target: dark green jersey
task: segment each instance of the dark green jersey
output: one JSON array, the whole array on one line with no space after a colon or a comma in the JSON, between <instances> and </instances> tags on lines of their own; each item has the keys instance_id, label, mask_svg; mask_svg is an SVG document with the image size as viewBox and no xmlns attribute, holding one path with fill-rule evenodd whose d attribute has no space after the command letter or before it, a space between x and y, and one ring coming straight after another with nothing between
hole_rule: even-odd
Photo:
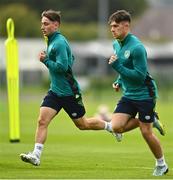
<instances>
[{"instance_id":1,"label":"dark green jersey","mask_svg":"<svg viewBox=\"0 0 173 180\"><path fill-rule=\"evenodd\" d=\"M74 57L72 54L71 48L70 47L65 37L58 32L56 32L51 35L48 38L47 56L43 63L46 65L49 70L50 78L51 82L50 89L51 90L59 96L69 96L74 95L69 83L67 80L66 75L68 68L72 68ZM75 84L78 88L79 90L79 85L75 79Z\"/></svg>"},{"instance_id":2,"label":"dark green jersey","mask_svg":"<svg viewBox=\"0 0 173 180\"><path fill-rule=\"evenodd\" d=\"M147 85L146 84L146 78L149 74L148 75L147 60L147 54L145 48L142 43L137 37L130 33L125 37L125 39L124 40L120 42L116 40L113 43L114 53L118 56L117 60L113 63L112 62L112 66L119 74L119 76L117 82L119 83L123 90L123 96L135 100L139 100L155 98L157 95L157 89L154 80L151 80L150 87L154 93L154 94L155 95L151 96Z\"/></svg>"}]
</instances>

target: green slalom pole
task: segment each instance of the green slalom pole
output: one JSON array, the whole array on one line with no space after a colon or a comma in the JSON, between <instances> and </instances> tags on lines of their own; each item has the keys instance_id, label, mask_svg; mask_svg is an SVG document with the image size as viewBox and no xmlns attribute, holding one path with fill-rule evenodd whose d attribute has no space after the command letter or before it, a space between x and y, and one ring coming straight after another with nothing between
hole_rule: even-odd
<instances>
[{"instance_id":1,"label":"green slalom pole","mask_svg":"<svg viewBox=\"0 0 173 180\"><path fill-rule=\"evenodd\" d=\"M8 37L6 41L5 40L6 56L7 71L6 69L7 75L7 82L8 90L9 116L9 134L10 142L19 142L20 140L20 132L19 113L19 72L18 53L18 46L17 41L14 36L14 22L10 17L7 21L7 31Z\"/></svg>"}]
</instances>

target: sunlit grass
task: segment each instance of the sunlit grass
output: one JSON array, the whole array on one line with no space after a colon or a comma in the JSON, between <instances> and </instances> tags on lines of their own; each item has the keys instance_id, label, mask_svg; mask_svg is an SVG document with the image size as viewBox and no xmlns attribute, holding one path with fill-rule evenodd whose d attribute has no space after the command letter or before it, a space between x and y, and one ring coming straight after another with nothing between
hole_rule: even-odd
<instances>
[{"instance_id":1,"label":"sunlit grass","mask_svg":"<svg viewBox=\"0 0 173 180\"><path fill-rule=\"evenodd\" d=\"M33 150L34 141L34 137L39 107L41 100L44 95L44 91L39 92L39 90L32 91L24 90L22 93L20 104L21 139L21 143L10 143L9 140L8 115L8 109L7 98L1 95L0 108L0 178L13 179L11 178L22 179L88 179L154 179L158 179L152 176L152 172L155 164L155 161L145 142L142 138L138 129L125 134L122 142L120 143L116 142L112 135L104 131L81 131L76 128L68 116L62 111L52 122L49 127L48 138L43 153L41 164L41 166L37 167L22 162L19 158L19 153ZM170 168L170 172L162 179L171 179L173 175L172 138L172 132L173 122L171 118L173 117L173 109L172 102L168 101L162 101L161 98L158 102L157 109L160 115L162 121L165 125L168 133L163 137L155 130L163 146L166 158ZM109 91L92 92L85 94L83 98L87 111L87 116L92 116L96 111L99 104L107 104L110 110L113 111L115 105L120 95L108 90Z\"/></svg>"}]
</instances>

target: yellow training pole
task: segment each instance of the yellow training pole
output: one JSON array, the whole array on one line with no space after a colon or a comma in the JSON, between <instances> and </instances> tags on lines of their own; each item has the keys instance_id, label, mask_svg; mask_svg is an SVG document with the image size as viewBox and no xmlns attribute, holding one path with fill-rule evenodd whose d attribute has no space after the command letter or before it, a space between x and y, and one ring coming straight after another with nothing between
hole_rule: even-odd
<instances>
[{"instance_id":1,"label":"yellow training pole","mask_svg":"<svg viewBox=\"0 0 173 180\"><path fill-rule=\"evenodd\" d=\"M18 47L17 42L14 36L14 23L12 19L10 17L7 21L7 31L8 37L6 41L5 40L6 56L7 71L6 69L7 75L7 82L8 90L9 116L9 130L10 142L19 142L20 140L20 134L19 115L19 72L18 53Z\"/></svg>"}]
</instances>

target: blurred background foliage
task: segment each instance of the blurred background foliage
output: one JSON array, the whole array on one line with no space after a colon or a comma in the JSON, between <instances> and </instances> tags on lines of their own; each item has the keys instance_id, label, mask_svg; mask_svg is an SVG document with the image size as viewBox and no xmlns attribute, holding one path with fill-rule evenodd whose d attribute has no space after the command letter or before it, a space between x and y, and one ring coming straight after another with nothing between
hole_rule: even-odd
<instances>
[{"instance_id":1,"label":"blurred background foliage","mask_svg":"<svg viewBox=\"0 0 173 180\"><path fill-rule=\"evenodd\" d=\"M41 38L42 34L40 30L40 16L43 11L49 9L60 10L62 14L62 18L61 31L66 36L68 40L73 41L85 41L94 40L98 39L99 17L99 0L36 0L0 0L0 13L1 11L0 20L0 37L7 37L6 27L6 22L9 17L13 18L15 23L15 36L18 38ZM125 9L129 11L132 15L133 19L133 23L141 18L144 13L148 10L150 5L148 0L104 0L108 2L108 16L118 9ZM172 71L167 74L164 74L159 71L157 66L156 72L154 74L154 78L157 80L159 87L168 88L173 86L172 78L171 80L172 75L170 75ZM93 88L98 89L104 88L102 84L106 84L105 87L111 85L111 81L107 79L102 83L104 81L98 81L92 78L91 83ZM107 37L111 39L112 37L110 31ZM112 76L110 79L112 80Z\"/></svg>"},{"instance_id":2,"label":"blurred background foliage","mask_svg":"<svg viewBox=\"0 0 173 180\"><path fill-rule=\"evenodd\" d=\"M62 11L62 25L61 29L66 35L70 40L76 40L81 41L93 39L97 38L98 35L97 31L98 15L98 4L99 0L48 0L50 1L44 0L16 0L18 1L10 0L0 0L0 10L1 14L0 19L0 28L1 36L6 36L5 24L6 20L10 17L14 19L16 29L16 33L15 33L17 37L41 37L40 26L40 15L43 10L51 9L58 10ZM146 0L133 0L133 4L130 0L106 0L109 1L109 15L118 9L125 9L132 13L132 17L138 17L147 9L148 5Z\"/></svg>"},{"instance_id":3,"label":"blurred background foliage","mask_svg":"<svg viewBox=\"0 0 173 180\"><path fill-rule=\"evenodd\" d=\"M6 36L6 28L4 27L6 24L6 22L9 17L13 18L13 19L15 23L15 33L17 37L31 37L38 36L40 33L40 27L39 29L40 23L40 19L38 13L27 6L23 4L19 4L15 3L17 4L13 4L5 5L1 6L0 11L1 12L0 21L2 25L0 30L3 36Z\"/></svg>"}]
</instances>

